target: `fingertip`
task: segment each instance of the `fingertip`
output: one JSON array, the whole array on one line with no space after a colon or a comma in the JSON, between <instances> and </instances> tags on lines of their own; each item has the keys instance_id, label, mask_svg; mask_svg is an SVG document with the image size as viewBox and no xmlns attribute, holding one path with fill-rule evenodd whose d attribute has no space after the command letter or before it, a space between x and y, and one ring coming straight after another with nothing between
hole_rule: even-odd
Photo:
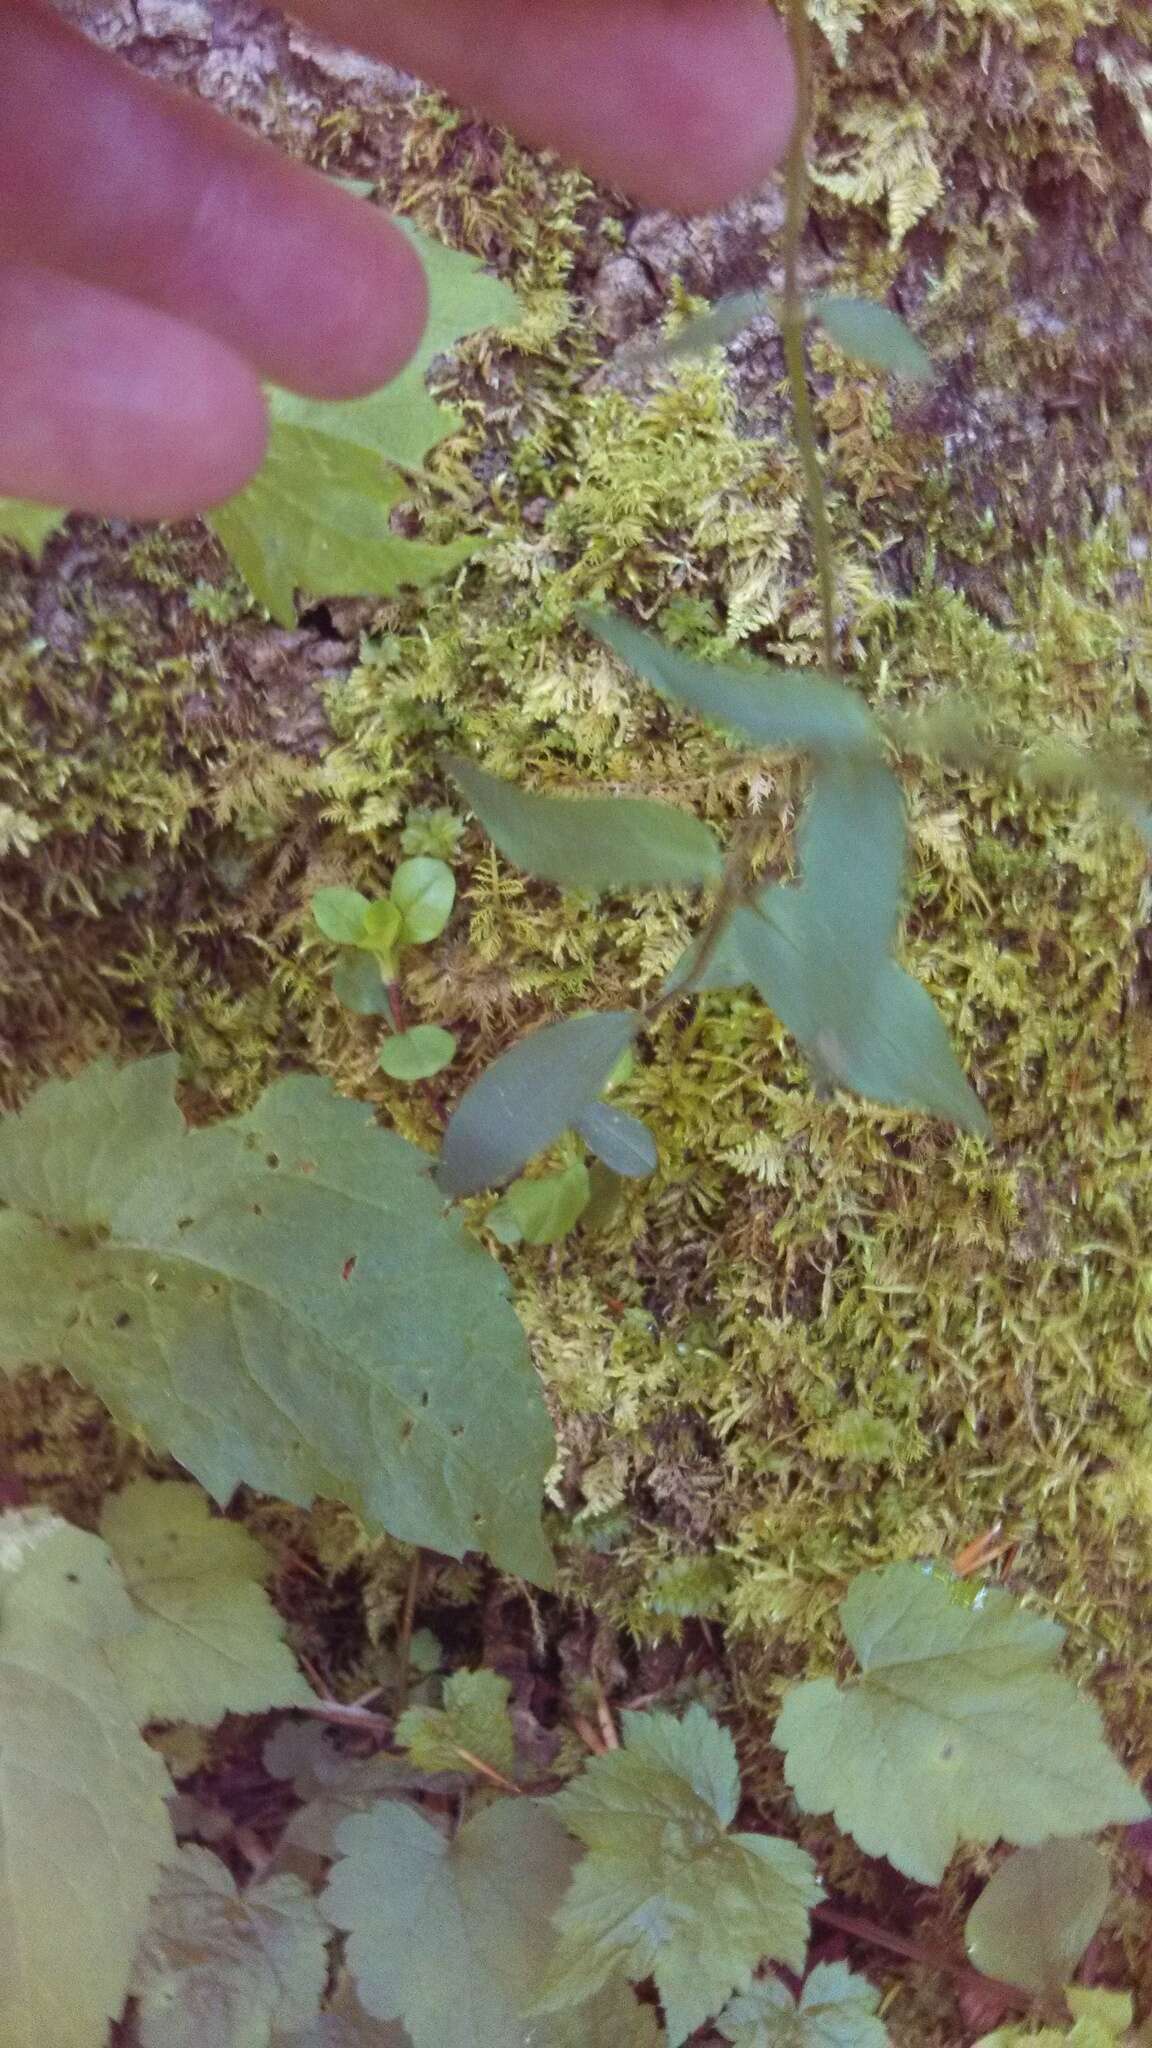
<instances>
[{"instance_id":1,"label":"fingertip","mask_svg":"<svg viewBox=\"0 0 1152 2048\"><path fill-rule=\"evenodd\" d=\"M325 229L325 274L307 342L301 340L292 386L320 399L343 400L367 395L396 377L420 347L428 316L428 286L419 255L406 234L376 208L330 188L315 198L315 234Z\"/></svg>"},{"instance_id":2,"label":"fingertip","mask_svg":"<svg viewBox=\"0 0 1152 2048\"><path fill-rule=\"evenodd\" d=\"M706 25L697 18L686 34L657 39L648 73L644 160L636 151L624 177L630 191L643 202L683 213L709 212L760 186L785 155L796 116L795 77L787 35L778 17L758 0L712 0Z\"/></svg>"}]
</instances>

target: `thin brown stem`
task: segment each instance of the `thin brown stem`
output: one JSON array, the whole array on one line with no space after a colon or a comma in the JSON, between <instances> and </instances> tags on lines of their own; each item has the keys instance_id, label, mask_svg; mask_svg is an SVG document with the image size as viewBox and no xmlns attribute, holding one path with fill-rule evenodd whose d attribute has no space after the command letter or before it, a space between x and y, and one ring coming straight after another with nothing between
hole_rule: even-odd
<instances>
[{"instance_id":1,"label":"thin brown stem","mask_svg":"<svg viewBox=\"0 0 1152 2048\"><path fill-rule=\"evenodd\" d=\"M966 1962L928 1945L898 1934L862 1916L847 1912L832 1904L820 1903L812 1907L813 1917L827 1925L870 1944L996 1993L1004 2003L1018 2010L1030 2010L1035 2004L1034 1996L1018 1987L983 1975Z\"/></svg>"},{"instance_id":2,"label":"thin brown stem","mask_svg":"<svg viewBox=\"0 0 1152 2048\"><path fill-rule=\"evenodd\" d=\"M397 1637L397 1673L395 1689L395 1713L398 1718L403 1712L407 1703L410 1675L410 1656L414 1614L423 1570L423 1552L418 1548L414 1553L409 1573Z\"/></svg>"},{"instance_id":3,"label":"thin brown stem","mask_svg":"<svg viewBox=\"0 0 1152 2048\"><path fill-rule=\"evenodd\" d=\"M833 550L815 422L809 389L805 342L806 311L799 276L800 254L808 207L809 179L807 158L812 118L812 66L810 32L805 0L788 0L787 19L796 77L797 111L786 162L786 212L784 232L784 290L779 313L820 598L823 667L834 674L837 664L836 601Z\"/></svg>"}]
</instances>

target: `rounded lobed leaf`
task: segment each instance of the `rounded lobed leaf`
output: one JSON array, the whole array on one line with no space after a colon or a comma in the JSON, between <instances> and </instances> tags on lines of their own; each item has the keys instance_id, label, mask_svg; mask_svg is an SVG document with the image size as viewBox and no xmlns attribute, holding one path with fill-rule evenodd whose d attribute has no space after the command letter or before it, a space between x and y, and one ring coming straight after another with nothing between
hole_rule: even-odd
<instances>
[{"instance_id":1,"label":"rounded lobed leaf","mask_svg":"<svg viewBox=\"0 0 1152 2048\"><path fill-rule=\"evenodd\" d=\"M978 1970L1044 1997L1059 1997L1104 1918L1111 1890L1107 1860L1096 1843L1081 1839L1056 1839L1017 1851L998 1867L967 1918L965 1933L969 1956Z\"/></svg>"},{"instance_id":2,"label":"rounded lobed leaf","mask_svg":"<svg viewBox=\"0 0 1152 2048\"><path fill-rule=\"evenodd\" d=\"M381 1069L392 1078L403 1081L414 1082L433 1077L450 1063L456 1053L456 1039L450 1031L436 1025L418 1025L385 1040L378 1053L378 1063Z\"/></svg>"}]
</instances>

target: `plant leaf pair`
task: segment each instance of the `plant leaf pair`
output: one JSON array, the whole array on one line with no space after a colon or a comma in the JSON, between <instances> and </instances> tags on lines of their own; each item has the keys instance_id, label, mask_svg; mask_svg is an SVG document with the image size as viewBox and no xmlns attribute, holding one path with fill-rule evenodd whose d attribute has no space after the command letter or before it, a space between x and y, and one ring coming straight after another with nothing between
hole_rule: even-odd
<instances>
[{"instance_id":1,"label":"plant leaf pair","mask_svg":"<svg viewBox=\"0 0 1152 2048\"><path fill-rule=\"evenodd\" d=\"M894 310L875 300L848 295L821 294L808 301L806 315L816 321L851 360L921 383L933 377L932 359L906 323ZM769 312L779 322L783 309L779 297L758 290L723 297L705 313L686 323L677 334L654 351L664 360L702 353L725 344L757 318Z\"/></svg>"}]
</instances>

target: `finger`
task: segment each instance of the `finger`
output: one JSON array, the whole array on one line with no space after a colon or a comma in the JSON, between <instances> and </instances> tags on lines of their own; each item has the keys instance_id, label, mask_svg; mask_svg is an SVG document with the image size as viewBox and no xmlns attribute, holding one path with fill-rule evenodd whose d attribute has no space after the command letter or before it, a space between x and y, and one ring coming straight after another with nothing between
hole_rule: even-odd
<instances>
[{"instance_id":1,"label":"finger","mask_svg":"<svg viewBox=\"0 0 1152 2048\"><path fill-rule=\"evenodd\" d=\"M510 128L532 145L552 147L602 179L621 186L646 202L688 211L710 208L760 183L786 147L795 109L792 67L782 26L762 0L388 0L293 0L292 9L337 39L386 57Z\"/></svg>"},{"instance_id":2,"label":"finger","mask_svg":"<svg viewBox=\"0 0 1152 2048\"><path fill-rule=\"evenodd\" d=\"M383 217L193 99L156 83L87 43L38 0L0 0L0 254L32 261L132 296L211 331L273 380L320 397L357 396L388 380L412 354L423 329L427 297L420 263L404 235Z\"/></svg>"},{"instance_id":3,"label":"finger","mask_svg":"<svg viewBox=\"0 0 1152 2048\"><path fill-rule=\"evenodd\" d=\"M0 493L100 514L136 518L179 517L220 501L239 489L262 460L267 432L263 396L256 373L217 340L140 303L32 266L0 261Z\"/></svg>"}]
</instances>

